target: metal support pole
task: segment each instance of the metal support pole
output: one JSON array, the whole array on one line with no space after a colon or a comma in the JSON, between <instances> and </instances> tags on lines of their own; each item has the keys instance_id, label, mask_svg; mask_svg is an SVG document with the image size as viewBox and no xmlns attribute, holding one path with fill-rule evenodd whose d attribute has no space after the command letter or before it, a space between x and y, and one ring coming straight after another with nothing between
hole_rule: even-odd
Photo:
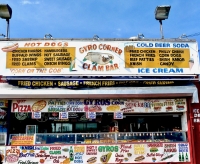
<instances>
[{"instance_id":1,"label":"metal support pole","mask_svg":"<svg viewBox=\"0 0 200 164\"><path fill-rule=\"evenodd\" d=\"M7 27L6 36L7 40L9 37L9 19L6 19L7 23Z\"/></svg>"},{"instance_id":2,"label":"metal support pole","mask_svg":"<svg viewBox=\"0 0 200 164\"><path fill-rule=\"evenodd\" d=\"M162 20L159 20L160 24L160 29L161 35L161 39L164 39L163 30L162 24Z\"/></svg>"}]
</instances>

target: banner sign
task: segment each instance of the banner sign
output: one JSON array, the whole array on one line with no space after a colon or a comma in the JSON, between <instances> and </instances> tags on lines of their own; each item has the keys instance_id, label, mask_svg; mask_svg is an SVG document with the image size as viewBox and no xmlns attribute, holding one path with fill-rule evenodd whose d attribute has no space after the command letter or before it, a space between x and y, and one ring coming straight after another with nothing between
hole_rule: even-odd
<instances>
[{"instance_id":1,"label":"banner sign","mask_svg":"<svg viewBox=\"0 0 200 164\"><path fill-rule=\"evenodd\" d=\"M86 40L82 41L58 40L47 41L43 40L32 40L28 41L1 41L0 46L1 61L0 70L0 74L4 76L37 76L81 75L100 75L104 76L121 75L123 76L128 75L156 75L160 76L167 75L189 75L200 74L199 67L199 60L198 55L197 42L191 41L171 41L167 42L162 40L136 41L90 41Z\"/></svg>"},{"instance_id":2,"label":"banner sign","mask_svg":"<svg viewBox=\"0 0 200 164\"><path fill-rule=\"evenodd\" d=\"M35 136L33 135L28 135L26 136L12 136L11 145L34 145L35 143Z\"/></svg>"},{"instance_id":3,"label":"banner sign","mask_svg":"<svg viewBox=\"0 0 200 164\"><path fill-rule=\"evenodd\" d=\"M20 100L14 100L12 101L11 112L21 113L22 112L26 113L27 112L48 112L52 113L59 112L114 112L135 113L149 113L172 112L182 112L187 110L187 108L186 99L44 99L36 100L32 99L28 100L24 100L18 99Z\"/></svg>"},{"instance_id":4,"label":"banner sign","mask_svg":"<svg viewBox=\"0 0 200 164\"><path fill-rule=\"evenodd\" d=\"M101 87L127 87L125 86L133 87L152 86L174 86L187 85L191 80L191 76L190 79L184 80L182 79L178 80L161 80L163 79L157 80L150 79L148 80L143 80L140 78L141 79L119 80L112 79L106 80L102 80L97 79L93 80L88 80L88 78L83 80L74 79L58 80L55 79L53 80L7 80L8 83L14 86L22 87L31 89L46 88L50 88L48 87L55 88L75 88L96 87L94 88Z\"/></svg>"},{"instance_id":5,"label":"banner sign","mask_svg":"<svg viewBox=\"0 0 200 164\"><path fill-rule=\"evenodd\" d=\"M130 144L108 145L110 144L102 145L56 145L34 146L6 146L6 163L20 164L21 163L27 163L42 164L40 163L51 164L55 163L64 164L75 164L98 163L105 163L109 164L118 163L152 163L156 162L160 163L161 162L165 163L170 162L190 162L189 143L143 143L141 144Z\"/></svg>"}]
</instances>

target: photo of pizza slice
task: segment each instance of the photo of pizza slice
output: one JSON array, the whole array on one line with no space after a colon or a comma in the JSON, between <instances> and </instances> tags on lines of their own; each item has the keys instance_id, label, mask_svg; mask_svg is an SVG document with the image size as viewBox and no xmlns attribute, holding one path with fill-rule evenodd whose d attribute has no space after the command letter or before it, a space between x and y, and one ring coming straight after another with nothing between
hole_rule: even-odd
<instances>
[{"instance_id":1,"label":"photo of pizza slice","mask_svg":"<svg viewBox=\"0 0 200 164\"><path fill-rule=\"evenodd\" d=\"M40 100L36 102L32 105L32 111L34 112L38 112L45 108L46 104L47 104L45 100Z\"/></svg>"}]
</instances>

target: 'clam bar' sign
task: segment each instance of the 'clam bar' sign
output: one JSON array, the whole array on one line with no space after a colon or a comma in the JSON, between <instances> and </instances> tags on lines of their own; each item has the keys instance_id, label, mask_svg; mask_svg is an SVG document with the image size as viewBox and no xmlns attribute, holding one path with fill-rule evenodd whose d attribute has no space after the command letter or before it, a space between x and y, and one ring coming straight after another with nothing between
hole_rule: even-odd
<instances>
[{"instance_id":1,"label":"'clam bar' sign","mask_svg":"<svg viewBox=\"0 0 200 164\"><path fill-rule=\"evenodd\" d=\"M86 41L54 40L50 41L40 40L33 40L27 41L0 41L0 49L1 57L0 74L4 76L49 76L72 75L97 75L101 76L130 75L159 75L157 76L169 75L173 76L180 75L189 75L200 74L198 52L197 47L197 43L193 41L185 41L181 40L181 42L175 41L166 42L168 40L162 41L161 40L155 41L103 41L101 42L84 40Z\"/></svg>"}]
</instances>

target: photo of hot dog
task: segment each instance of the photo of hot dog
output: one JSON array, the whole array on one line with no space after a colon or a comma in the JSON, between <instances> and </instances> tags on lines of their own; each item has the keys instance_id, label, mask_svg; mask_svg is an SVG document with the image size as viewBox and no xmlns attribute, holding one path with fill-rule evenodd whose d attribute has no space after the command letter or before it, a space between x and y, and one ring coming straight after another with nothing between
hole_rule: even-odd
<instances>
[{"instance_id":1,"label":"photo of hot dog","mask_svg":"<svg viewBox=\"0 0 200 164\"><path fill-rule=\"evenodd\" d=\"M154 107L154 111L161 111L161 107Z\"/></svg>"},{"instance_id":2,"label":"photo of hot dog","mask_svg":"<svg viewBox=\"0 0 200 164\"><path fill-rule=\"evenodd\" d=\"M13 44L9 46L4 47L3 46L2 51L7 52L13 51L14 50L18 48L19 47L18 43L14 43L16 44Z\"/></svg>"},{"instance_id":3,"label":"photo of hot dog","mask_svg":"<svg viewBox=\"0 0 200 164\"><path fill-rule=\"evenodd\" d=\"M144 160L146 158L142 155L137 157L136 157L134 161L138 161L136 162Z\"/></svg>"},{"instance_id":4,"label":"photo of hot dog","mask_svg":"<svg viewBox=\"0 0 200 164\"><path fill-rule=\"evenodd\" d=\"M173 154L170 155L165 157L160 160L163 161L173 157L175 155Z\"/></svg>"},{"instance_id":5,"label":"photo of hot dog","mask_svg":"<svg viewBox=\"0 0 200 164\"><path fill-rule=\"evenodd\" d=\"M166 111L173 111L173 107L172 106L168 106L167 108L166 106Z\"/></svg>"},{"instance_id":6,"label":"photo of hot dog","mask_svg":"<svg viewBox=\"0 0 200 164\"><path fill-rule=\"evenodd\" d=\"M96 162L97 161L97 157L92 157L88 159L87 162L88 164L92 164Z\"/></svg>"}]
</instances>

